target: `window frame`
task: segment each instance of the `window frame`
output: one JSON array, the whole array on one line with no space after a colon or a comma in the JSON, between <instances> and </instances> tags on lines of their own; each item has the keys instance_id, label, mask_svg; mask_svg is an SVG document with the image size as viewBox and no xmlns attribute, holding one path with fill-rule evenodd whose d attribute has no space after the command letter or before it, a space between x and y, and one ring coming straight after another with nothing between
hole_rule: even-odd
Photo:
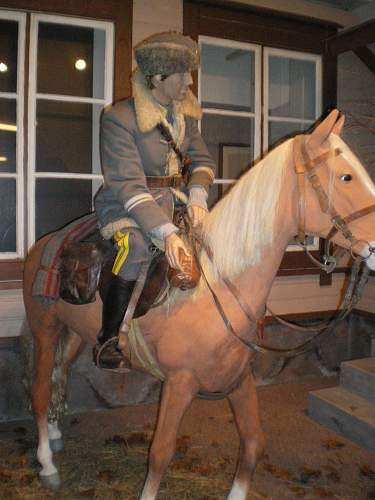
<instances>
[{"instance_id":1,"label":"window frame","mask_svg":"<svg viewBox=\"0 0 375 500\"><path fill-rule=\"evenodd\" d=\"M0 260L17 259L22 258L24 250L24 216L25 212L24 193L24 106L25 62L26 20L26 14L19 12L0 10L0 20L18 21L17 60L17 87L15 93L5 92L0 92L0 98L16 100L16 171L7 173L0 172L0 179L15 179L16 183L16 252L0 252Z\"/></svg>"},{"instance_id":2,"label":"window frame","mask_svg":"<svg viewBox=\"0 0 375 500\"><path fill-rule=\"evenodd\" d=\"M254 118L254 133L252 138L254 142L254 162L269 150L268 136L270 122L286 122L313 125L322 112L322 59L321 55L270 47L214 37L199 35L198 40L200 49L204 44L214 46L252 51L254 55L254 73L255 79L254 112L234 111L217 107L203 107L202 102L202 64L198 70L198 100L202 107L203 114L209 115ZM314 119L306 119L269 116L269 56L277 56L285 58L315 62L315 102ZM220 149L218 169L218 174L213 183L218 186L218 200L223 196L223 185L234 185L238 179L219 177L222 167L222 158ZM319 250L319 238L315 237L307 246L310 251ZM287 246L286 252L300 252L304 250L298 245L293 243ZM246 146L238 144L227 144L227 146ZM219 144L220 148L226 144ZM263 146L261 151L261 143Z\"/></svg>"},{"instance_id":3,"label":"window frame","mask_svg":"<svg viewBox=\"0 0 375 500\"><path fill-rule=\"evenodd\" d=\"M266 46L263 50L263 67L264 65L263 93L263 152L267 151L269 147L268 139L269 125L270 122L279 122L300 123L313 125L321 115L322 111L322 90L323 86L322 73L322 56L318 54L314 54L297 51L276 48ZM315 62L316 69L315 74L316 93L315 94L315 119L305 119L271 116L268 114L269 108L269 94L267 91L269 87L269 56L278 56L298 60L311 61Z\"/></svg>"},{"instance_id":4,"label":"window frame","mask_svg":"<svg viewBox=\"0 0 375 500\"><path fill-rule=\"evenodd\" d=\"M88 20L82 18L43 14L31 14L30 30L29 67L28 118L28 147L27 186L27 197L29 205L29 210L27 246L29 249L35 241L36 211L35 186L38 179L65 179L88 180L103 180L103 175L93 173L89 174L46 172L36 172L36 111L38 99L56 102L61 102L95 104L106 106L112 102L113 96L114 40L114 27L112 22L93 20ZM106 34L104 69L104 87L103 98L85 97L66 95L37 93L37 72L39 29L40 22L51 24L84 27L104 30ZM95 158L93 155L93 163Z\"/></svg>"},{"instance_id":5,"label":"window frame","mask_svg":"<svg viewBox=\"0 0 375 500\"><path fill-rule=\"evenodd\" d=\"M331 109L337 105L337 56L328 54L326 48L326 40L335 35L342 26L329 20L319 19L272 10L268 8L242 4L236 4L224 0L218 4L215 0L183 0L183 31L196 40L201 36L221 37L242 42L254 43L263 46L322 55L322 110ZM320 274L320 282L325 285L329 285L330 281L323 272L316 268L304 252L298 251L285 252L278 274L280 276ZM321 258L323 254L323 240L320 240L319 250L313 251L314 258Z\"/></svg>"}]
</instances>

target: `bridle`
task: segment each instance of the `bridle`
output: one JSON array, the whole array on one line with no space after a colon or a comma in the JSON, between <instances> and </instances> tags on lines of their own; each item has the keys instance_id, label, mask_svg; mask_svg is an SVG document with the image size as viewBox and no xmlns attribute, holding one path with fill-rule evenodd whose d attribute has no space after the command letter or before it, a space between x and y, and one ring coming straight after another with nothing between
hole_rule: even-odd
<instances>
[{"instance_id":1,"label":"bridle","mask_svg":"<svg viewBox=\"0 0 375 500\"><path fill-rule=\"evenodd\" d=\"M344 238L350 242L349 250L353 258L358 258L362 260L367 260L371 255L375 254L375 247L371 246L369 242L356 239L349 228L350 223L369 214L375 212L375 203L369 206L359 210L345 217L341 216L334 207L321 184L320 180L317 174L317 170L331 158L337 156L342 152L339 148L327 152L313 159L309 158L305 143L305 135L299 135L294 138L293 148L295 171L297 175L297 183L299 194L299 221L298 226L297 243L302 246L309 257L316 265L328 273L333 271L342 255L342 249L338 250L334 255L330 254L332 239L337 233L341 233ZM329 216L332 224L332 226L325 240L324 249L323 262L319 262L309 251L305 242L306 237L305 232L305 180L306 176L309 181L317 196L321 211ZM360 244L367 245L368 251L367 256L354 255L354 247Z\"/></svg>"},{"instance_id":2,"label":"bridle","mask_svg":"<svg viewBox=\"0 0 375 500\"><path fill-rule=\"evenodd\" d=\"M266 306L264 313L267 309L277 321L295 330L302 331L313 331L318 332L304 342L289 349L282 349L251 341L243 338L236 333L221 304L219 299L212 288L200 263L197 247L202 247L214 266L214 256L209 246L202 236L194 230L190 231L192 249L202 276L212 296L219 313L222 318L228 332L252 350L259 353L272 352L286 358L301 354L309 351L313 342L327 330L346 317L351 311L360 298L363 289L367 281L369 270L367 266L358 280L361 263L375 253L375 248L371 246L369 242L357 240L349 229L348 224L375 211L375 204L355 212L343 218L337 212L324 190L316 173L317 169L330 159L341 153L339 148L327 152L313 159L309 157L305 144L305 135L299 135L294 138L293 150L295 171L297 175L299 196L299 219L297 240L316 264L328 273L333 271L337 264L338 256L330 255L330 244L333 237L339 232L350 242L350 250L353 255L353 247L361 242L368 245L368 255L364 257L355 256L351 274L344 297L344 306L337 316L312 327L307 327L288 322L277 316ZM323 264L313 257L305 246L305 177L307 177L317 196L322 212L329 215L333 226L328 233ZM217 273L235 299L260 339L264 338L262 332L264 324L264 315L261 319L255 317L241 293L231 281L220 274L216 268ZM189 226L188 218L185 223Z\"/></svg>"}]
</instances>

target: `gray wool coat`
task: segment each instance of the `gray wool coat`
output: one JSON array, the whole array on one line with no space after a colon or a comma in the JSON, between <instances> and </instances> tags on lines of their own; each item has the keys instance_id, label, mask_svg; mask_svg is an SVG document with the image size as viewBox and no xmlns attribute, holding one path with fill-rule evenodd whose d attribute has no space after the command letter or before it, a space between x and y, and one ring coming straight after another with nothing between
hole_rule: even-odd
<instances>
[{"instance_id":1,"label":"gray wool coat","mask_svg":"<svg viewBox=\"0 0 375 500\"><path fill-rule=\"evenodd\" d=\"M107 227L116 221L124 220L124 227L128 226L130 220L135 222L144 234L170 221L173 211L173 194L170 188L151 190L147 187L146 176L164 176L172 174L170 164L171 153L170 148L156 127L157 123L165 119L161 116L160 106L155 103L142 81L133 85L133 97L114 105L103 113L101 125L101 155L104 183L95 198L95 208L101 227ZM188 153L193 161L190 167L190 178L187 189L193 186L201 186L207 189L214 179L213 170L215 166L198 129L196 118L199 118L200 108L193 95L189 94L186 101L175 106L174 115L181 125L180 144L177 142L182 154Z\"/></svg>"}]
</instances>

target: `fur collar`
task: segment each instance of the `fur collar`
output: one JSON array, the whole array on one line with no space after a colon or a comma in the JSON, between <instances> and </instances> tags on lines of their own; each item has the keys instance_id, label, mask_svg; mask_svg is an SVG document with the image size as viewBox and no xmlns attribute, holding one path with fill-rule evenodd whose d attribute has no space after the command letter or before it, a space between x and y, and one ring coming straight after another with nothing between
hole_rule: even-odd
<instances>
[{"instance_id":1,"label":"fur collar","mask_svg":"<svg viewBox=\"0 0 375 500\"><path fill-rule=\"evenodd\" d=\"M145 78L139 70L136 70L133 75L132 79L135 108L136 115L138 126L141 132L145 133L155 128L162 118L165 118L162 108L156 101L153 96L150 89L148 89ZM202 115L201 108L196 98L192 92L189 89L186 97L182 102L174 101L174 113L178 118L178 115L185 115L197 120L201 119Z\"/></svg>"}]
</instances>

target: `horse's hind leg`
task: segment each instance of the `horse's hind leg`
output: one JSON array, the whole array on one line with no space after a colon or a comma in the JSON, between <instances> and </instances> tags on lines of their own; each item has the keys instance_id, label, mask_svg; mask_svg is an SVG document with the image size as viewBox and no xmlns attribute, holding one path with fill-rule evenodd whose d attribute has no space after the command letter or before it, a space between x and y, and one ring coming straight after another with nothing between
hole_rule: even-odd
<instances>
[{"instance_id":1,"label":"horse's hind leg","mask_svg":"<svg viewBox=\"0 0 375 500\"><path fill-rule=\"evenodd\" d=\"M58 422L65 412L66 408L66 391L67 379L69 374L69 370L72 364L77 358L81 352L84 344L83 340L72 330L64 331L64 335L60 335L60 340L58 344L55 356L55 362L52 376L51 395L48 416L48 431L51 450L56 453L63 449L63 441L61 432L58 426Z\"/></svg>"},{"instance_id":2,"label":"horse's hind leg","mask_svg":"<svg viewBox=\"0 0 375 500\"><path fill-rule=\"evenodd\" d=\"M175 450L178 427L185 411L191 402L197 390L193 377L189 374L185 373L178 373L164 383L161 402L160 403L157 425L150 450L148 472L147 476L140 500L152 500L156 498L162 476L170 461L174 454Z\"/></svg>"},{"instance_id":3,"label":"horse's hind leg","mask_svg":"<svg viewBox=\"0 0 375 500\"><path fill-rule=\"evenodd\" d=\"M264 451L264 436L260 424L258 409L258 401L255 384L249 369L248 373L242 381L239 387L228 396L235 419L240 438L240 446L239 457L234 481L227 500L246 500L251 480L257 463Z\"/></svg>"},{"instance_id":4,"label":"horse's hind leg","mask_svg":"<svg viewBox=\"0 0 375 500\"><path fill-rule=\"evenodd\" d=\"M51 312L47 312L41 325L37 328L33 328L34 340L34 353L32 395L32 405L38 429L38 443L37 458L42 467L40 473L40 477L43 485L52 488L58 488L60 484L59 475L57 470L53 463L51 450L49 441L48 418L48 410L50 401L51 381L51 377L54 365L55 354L61 328Z\"/></svg>"}]
</instances>

